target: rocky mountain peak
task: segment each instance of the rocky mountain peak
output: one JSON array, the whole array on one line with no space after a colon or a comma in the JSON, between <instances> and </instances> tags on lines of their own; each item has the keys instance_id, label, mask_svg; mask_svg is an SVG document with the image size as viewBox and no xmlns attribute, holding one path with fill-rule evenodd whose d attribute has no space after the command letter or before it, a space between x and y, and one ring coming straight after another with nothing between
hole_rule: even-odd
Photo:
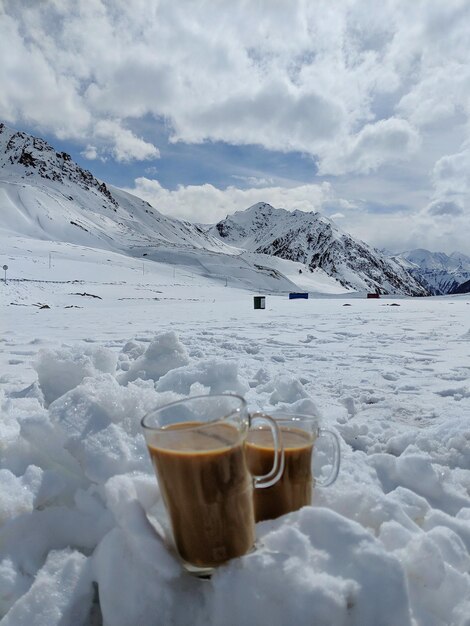
<instances>
[{"instance_id":1,"label":"rocky mountain peak","mask_svg":"<svg viewBox=\"0 0 470 626\"><path fill-rule=\"evenodd\" d=\"M0 123L0 168L14 168L23 177L38 176L43 179L60 183L71 181L86 190L93 188L102 194L114 206L118 205L105 183L95 178L91 172L82 168L74 162L69 154L65 152L58 152L44 139L32 136L20 131L15 131L7 127L4 123Z\"/></svg>"},{"instance_id":2,"label":"rocky mountain peak","mask_svg":"<svg viewBox=\"0 0 470 626\"><path fill-rule=\"evenodd\" d=\"M258 203L243 211L239 211L219 222L212 230L213 234L231 244L253 252L271 255L302 263L311 271L321 269L340 282L343 286L359 290L378 290L384 293L401 293L405 295L427 295L427 289L413 278L402 265L359 240L355 239L336 226L331 220L317 212L291 211L274 208L266 203Z\"/></svg>"}]
</instances>

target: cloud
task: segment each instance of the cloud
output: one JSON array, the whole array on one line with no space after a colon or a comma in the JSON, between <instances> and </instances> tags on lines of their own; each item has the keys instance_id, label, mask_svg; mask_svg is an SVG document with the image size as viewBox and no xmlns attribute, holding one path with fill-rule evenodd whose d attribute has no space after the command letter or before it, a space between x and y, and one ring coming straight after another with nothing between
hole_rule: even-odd
<instances>
[{"instance_id":1,"label":"cloud","mask_svg":"<svg viewBox=\"0 0 470 626\"><path fill-rule=\"evenodd\" d=\"M434 67L424 70L422 80L413 85L409 92L405 94L397 104L397 110L417 127L423 127L434 124L440 124L451 121L453 117L466 110L468 115L468 94L470 90L470 68L467 62L450 62L442 67Z\"/></svg>"},{"instance_id":2,"label":"cloud","mask_svg":"<svg viewBox=\"0 0 470 626\"><path fill-rule=\"evenodd\" d=\"M428 215L443 216L462 215L464 211L460 205L453 201L439 201L437 200L430 203L426 210L430 214Z\"/></svg>"},{"instance_id":3,"label":"cloud","mask_svg":"<svg viewBox=\"0 0 470 626\"><path fill-rule=\"evenodd\" d=\"M102 0L70 0L22 3L5 0L0 18L1 85L0 116L12 123L23 120L64 138L80 138L86 146L100 137L117 160L148 159L157 150L147 138L134 136L133 122L145 116L165 124L173 142L222 141L241 145L254 144L281 151L300 151L315 156L323 173L339 175L351 172L368 173L387 163L408 159L417 151L417 128L433 119L447 119L458 113L468 115L469 76L465 25L468 9L462 0L438 4L399 2L377 4L372 0L356 3L340 0L333 6L325 0L314 3L261 1L250 6L249 20L242 0L230 4L177 2L170 0L135 0L131 3ZM112 123L114 130L102 131Z\"/></svg>"},{"instance_id":4,"label":"cloud","mask_svg":"<svg viewBox=\"0 0 470 626\"><path fill-rule=\"evenodd\" d=\"M85 149L81 153L81 155L85 158L89 160L94 160L98 159L98 151L96 147L91 145L87 145Z\"/></svg>"},{"instance_id":5,"label":"cloud","mask_svg":"<svg viewBox=\"0 0 470 626\"><path fill-rule=\"evenodd\" d=\"M335 137L345 122L345 112L340 102L331 96L327 96L314 88L307 90L294 87L288 79L273 78L255 87L248 93L241 83L237 94L232 88L230 93L209 107L204 103L188 108L175 121L173 139L194 142L200 142L208 137L214 140L221 140L236 144L259 144L271 150L289 151L294 150L314 154Z\"/></svg>"},{"instance_id":6,"label":"cloud","mask_svg":"<svg viewBox=\"0 0 470 626\"><path fill-rule=\"evenodd\" d=\"M100 139L110 140L113 146L111 150L113 155L117 161L124 162L130 161L135 159L141 161L149 159L159 158L160 154L158 149L152 144L136 136L130 131L122 128L120 121L116 120L102 120L95 125L94 132L94 136Z\"/></svg>"},{"instance_id":7,"label":"cloud","mask_svg":"<svg viewBox=\"0 0 470 626\"><path fill-rule=\"evenodd\" d=\"M434 217L442 223L442 218L452 218L452 220L447 219L446 226L451 221L456 222L469 233L470 227L470 148L465 146L465 141L463 149L457 153L443 156L435 163L432 173L432 180L434 188L433 199L423 211Z\"/></svg>"},{"instance_id":8,"label":"cloud","mask_svg":"<svg viewBox=\"0 0 470 626\"><path fill-rule=\"evenodd\" d=\"M135 160L141 161L158 158L160 157L160 152L154 145L136 136L130 131L123 128L119 120L103 120L96 124L92 132L92 137L99 145L88 144L84 150L79 153L88 160L95 160L99 159L105 163L110 155L118 162L129 162ZM151 167L146 170L149 173L156 173L156 167Z\"/></svg>"},{"instance_id":9,"label":"cloud","mask_svg":"<svg viewBox=\"0 0 470 626\"><path fill-rule=\"evenodd\" d=\"M90 145L92 140L100 140L100 147L94 146L94 151L87 146L84 151L86 158L96 158L103 153L108 153L119 161L142 160L158 157L158 148L136 136L121 120L99 112L91 106L84 86L89 83L94 72L99 72L99 65L93 66L93 47L109 44L114 36L107 42L111 29L101 19L104 30L100 37L90 19L93 5L98 12L106 6L98 0L79 1L83 12L75 11L72 3L67 0L61 5L57 3L41 3L26 5L6 1L4 10L0 7L0 82L0 118L11 124L23 122L36 127L41 132L49 132L61 139L74 139Z\"/></svg>"},{"instance_id":10,"label":"cloud","mask_svg":"<svg viewBox=\"0 0 470 626\"><path fill-rule=\"evenodd\" d=\"M396 252L418 248L424 248L433 251L441 251L449 254L456 250L466 253L468 249L468 238L469 224L468 217L464 214L452 215L452 219L445 219L446 216L431 215L426 211L390 213L378 215L374 213L358 211L352 216L341 221L341 228L354 236L379 249L386 249Z\"/></svg>"},{"instance_id":11,"label":"cloud","mask_svg":"<svg viewBox=\"0 0 470 626\"><path fill-rule=\"evenodd\" d=\"M455 154L444 156L437 161L433 169L433 180L436 192L436 195L442 196L458 194L466 195L470 193L470 147L467 148Z\"/></svg>"},{"instance_id":12,"label":"cloud","mask_svg":"<svg viewBox=\"0 0 470 626\"><path fill-rule=\"evenodd\" d=\"M143 198L164 214L194 222L207 223L214 223L237 210L242 210L262 200L278 208L283 208L290 210L316 211L321 209L325 203L334 204L334 194L329 183L301 185L293 188L287 188L273 186L269 187L241 189L234 186L229 186L224 189L220 189L210 184L198 185L179 186L176 190L169 190L165 188L156 180L141 177L136 179L134 188L128 188L124 190Z\"/></svg>"},{"instance_id":13,"label":"cloud","mask_svg":"<svg viewBox=\"0 0 470 626\"><path fill-rule=\"evenodd\" d=\"M52 129L58 137L68 136L74 138L78 138L85 134L92 120L92 115L83 102L78 91L78 84L76 78L58 71L44 49L32 41L28 41L23 34L20 20L3 13L0 7L0 85L0 117L11 123L21 120L35 125L40 129Z\"/></svg>"},{"instance_id":14,"label":"cloud","mask_svg":"<svg viewBox=\"0 0 470 626\"><path fill-rule=\"evenodd\" d=\"M244 183L248 186L255 187L263 187L272 186L275 180L271 177L242 176L240 175L232 175L231 178L238 180Z\"/></svg>"},{"instance_id":15,"label":"cloud","mask_svg":"<svg viewBox=\"0 0 470 626\"><path fill-rule=\"evenodd\" d=\"M376 169L385 163L391 163L408 160L418 150L420 141L418 133L406 120L395 118L390 118L364 126L358 134L342 141L334 154L330 151L322 160L320 166L319 174L332 174L337 175L352 172L367 174Z\"/></svg>"}]
</instances>

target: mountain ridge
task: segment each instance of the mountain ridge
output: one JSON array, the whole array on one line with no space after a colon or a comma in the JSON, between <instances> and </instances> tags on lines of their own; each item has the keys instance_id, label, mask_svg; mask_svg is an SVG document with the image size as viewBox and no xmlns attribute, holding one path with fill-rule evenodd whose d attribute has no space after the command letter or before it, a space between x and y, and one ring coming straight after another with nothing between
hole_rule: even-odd
<instances>
[{"instance_id":1,"label":"mountain ridge","mask_svg":"<svg viewBox=\"0 0 470 626\"><path fill-rule=\"evenodd\" d=\"M403 262L409 273L425 286L432 295L442 295L456 293L464 293L461 291L457 291L461 286L470 281L470 257L460 252L455 251L448 255L442 252L432 252L425 249L420 248L407 251L393 257L397 260Z\"/></svg>"},{"instance_id":2,"label":"mountain ridge","mask_svg":"<svg viewBox=\"0 0 470 626\"><path fill-rule=\"evenodd\" d=\"M360 290L376 290L386 293L398 292L407 295L427 295L426 289L408 273L402 265L388 258L377 250L356 239L336 226L333 221L317 212L289 211L277 209L266 203L261 202L253 205L243 212L237 212L228 216L209 229L211 233L225 241L252 252L267 254L303 263L308 270L321 269L340 282L343 286Z\"/></svg>"},{"instance_id":3,"label":"mountain ridge","mask_svg":"<svg viewBox=\"0 0 470 626\"><path fill-rule=\"evenodd\" d=\"M313 283L300 275L322 272L338 285L339 290L374 291L407 295L426 295L427 291L401 264L387 258L378 251L339 229L333 221L317 212L289 211L262 202L228 216L216 225L208 228L166 216L145 201L98 179L75 163L69 154L57 151L44 140L10 128L1 123L0 131L0 228L30 237L75 243L119 251L131 255L172 263L188 263L201 272L221 279L229 273L240 275L243 285L255 286L259 277L263 285L284 290L294 290ZM292 276L292 267L287 268L291 278L284 276L275 258L298 263L297 278Z\"/></svg>"},{"instance_id":4,"label":"mountain ridge","mask_svg":"<svg viewBox=\"0 0 470 626\"><path fill-rule=\"evenodd\" d=\"M13 235L41 240L58 241L123 253L132 257L140 257L165 263L183 265L192 272L226 282L229 276L232 285L251 290L284 292L300 288L273 263L266 259L241 258L244 252L213 237L198 225L166 216L142 199L97 179L88 171L75 164L69 155L56 151L44 140L10 128L2 123L0 137L0 231L6 236ZM331 279L325 287L335 293L345 291ZM326 284L322 278L318 284Z\"/></svg>"}]
</instances>

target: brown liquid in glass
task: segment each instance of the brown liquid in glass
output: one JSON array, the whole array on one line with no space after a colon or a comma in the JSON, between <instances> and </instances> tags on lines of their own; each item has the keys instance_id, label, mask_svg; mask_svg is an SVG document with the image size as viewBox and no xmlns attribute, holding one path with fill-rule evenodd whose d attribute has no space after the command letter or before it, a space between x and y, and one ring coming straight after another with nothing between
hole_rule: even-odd
<instances>
[{"instance_id":1,"label":"brown liquid in glass","mask_svg":"<svg viewBox=\"0 0 470 626\"><path fill-rule=\"evenodd\" d=\"M171 426L159 431L149 449L162 493L171 521L176 546L183 561L198 567L214 567L248 552L254 544L254 520L252 490L252 479L247 466L242 437L234 426L220 423L208 424L190 422Z\"/></svg>"},{"instance_id":2,"label":"brown liquid in glass","mask_svg":"<svg viewBox=\"0 0 470 626\"><path fill-rule=\"evenodd\" d=\"M255 521L259 521L276 518L289 512L297 510L303 506L311 504L312 496L313 480L311 467L314 436L310 433L296 428L280 427L281 437L284 448L285 468L280 480L271 487L254 490ZM272 434L270 430L263 428L256 430L250 431L246 446L248 465L253 474L262 475L272 470L274 458L274 452Z\"/></svg>"}]
</instances>

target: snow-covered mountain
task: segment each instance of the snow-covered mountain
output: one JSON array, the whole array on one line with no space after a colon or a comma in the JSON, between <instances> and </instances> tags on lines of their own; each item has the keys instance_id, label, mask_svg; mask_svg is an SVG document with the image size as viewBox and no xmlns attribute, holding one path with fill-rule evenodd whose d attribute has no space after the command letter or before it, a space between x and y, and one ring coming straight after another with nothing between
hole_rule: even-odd
<instances>
[{"instance_id":1,"label":"snow-covered mountain","mask_svg":"<svg viewBox=\"0 0 470 626\"><path fill-rule=\"evenodd\" d=\"M383 293L399 293L407 295L427 295L426 289L408 273L402 264L388 258L377 250L343 232L329 219L316 212L290 211L275 208L265 203L258 203L243 211L237 212L216 224L209 232L223 241L253 252L268 254L302 263L310 270L320 268L340 282L344 286L358 290L379 290Z\"/></svg>"},{"instance_id":2,"label":"snow-covered mountain","mask_svg":"<svg viewBox=\"0 0 470 626\"><path fill-rule=\"evenodd\" d=\"M96 179L92 173L75 164L66 152L57 152L46 141L8 128L0 123L0 196L1 200L0 227L34 238L70 241L77 243L99 244L98 247L129 249L165 243L181 246L187 246L232 254L235 252L193 224L164 216L144 201Z\"/></svg>"},{"instance_id":3,"label":"snow-covered mountain","mask_svg":"<svg viewBox=\"0 0 470 626\"><path fill-rule=\"evenodd\" d=\"M427 290L409 274L403 263L388 259L378 251L344 233L330 220L317 213L290 212L261 203L228 217L209 229L165 216L145 201L101 181L75 163L67 153L57 151L45 141L0 124L0 232L39 240L58 241L112 251L156 261L189 266L193 272L226 281L229 276L242 287L280 291L305 290L338 293L350 290L365 291L380 289L383 293L426 296Z\"/></svg>"},{"instance_id":4,"label":"snow-covered mountain","mask_svg":"<svg viewBox=\"0 0 470 626\"><path fill-rule=\"evenodd\" d=\"M298 284L293 282L266 257L263 262L245 258L242 250L230 246L203 230L200 226L165 216L143 200L96 179L93 174L77 165L67 153L57 151L44 140L9 128L0 123L0 235L26 237L38 240L67 242L71 244L123 253L131 256L191 267L191 272L225 281L229 275L232 284L247 288L286 291L298 289ZM343 292L341 285L330 280L329 291Z\"/></svg>"},{"instance_id":5,"label":"snow-covered mountain","mask_svg":"<svg viewBox=\"0 0 470 626\"><path fill-rule=\"evenodd\" d=\"M470 257L460 252L454 252L450 255L440 252L433 252L423 249L415 249L401 254L394 259L400 261L406 268L431 294L436 295L455 293L462 293L466 291L457 291L462 285L470 280Z\"/></svg>"}]
</instances>

